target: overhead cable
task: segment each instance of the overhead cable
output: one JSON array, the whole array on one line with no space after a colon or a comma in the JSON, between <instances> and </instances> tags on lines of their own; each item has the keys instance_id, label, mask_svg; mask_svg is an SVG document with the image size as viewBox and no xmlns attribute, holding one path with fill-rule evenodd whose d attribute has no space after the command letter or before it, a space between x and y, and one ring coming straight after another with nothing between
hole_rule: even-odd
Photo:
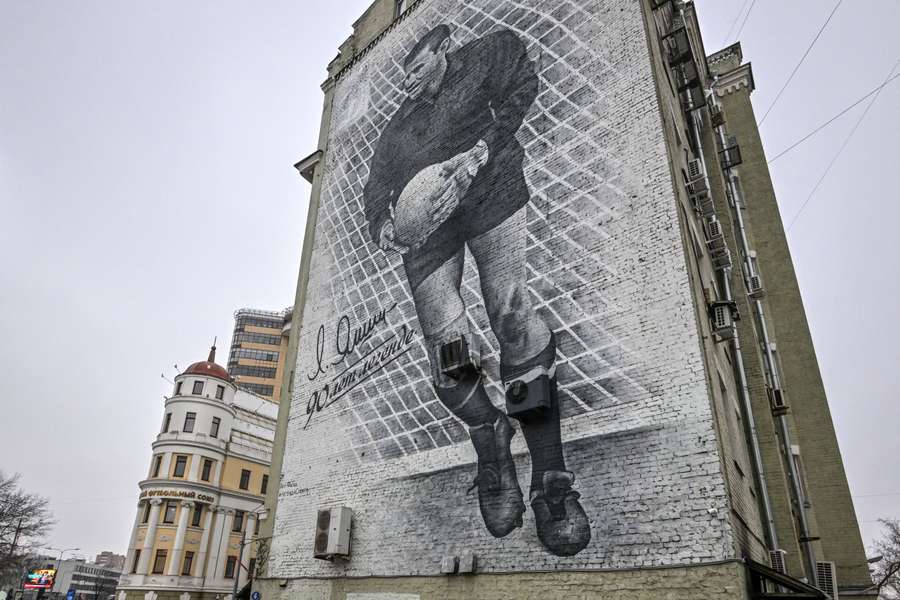
<instances>
[{"instance_id":1,"label":"overhead cable","mask_svg":"<svg viewBox=\"0 0 900 600\"><path fill-rule=\"evenodd\" d=\"M779 158L785 155L842 116L860 104L872 95L877 93L888 84L900 77L900 73L892 76L886 81L870 91L811 132L796 142L795 142L768 161L769 165Z\"/></svg>"},{"instance_id":2,"label":"overhead cable","mask_svg":"<svg viewBox=\"0 0 900 600\"><path fill-rule=\"evenodd\" d=\"M843 0L838 0L828 17L817 33L786 81L770 105L761 119L757 124L758 127L764 122L771 111L777 103L783 93L788 86L807 57L836 12L841 4Z\"/></svg>"},{"instance_id":3,"label":"overhead cable","mask_svg":"<svg viewBox=\"0 0 900 600\"><path fill-rule=\"evenodd\" d=\"M862 122L870 110L877 100L885 84L889 81L897 67L900 66L900 59L894 65L881 87L875 94L863 113L850 132L816 184L805 201L791 221L787 228L788 232L799 218L834 165L842 154Z\"/></svg>"}]
</instances>

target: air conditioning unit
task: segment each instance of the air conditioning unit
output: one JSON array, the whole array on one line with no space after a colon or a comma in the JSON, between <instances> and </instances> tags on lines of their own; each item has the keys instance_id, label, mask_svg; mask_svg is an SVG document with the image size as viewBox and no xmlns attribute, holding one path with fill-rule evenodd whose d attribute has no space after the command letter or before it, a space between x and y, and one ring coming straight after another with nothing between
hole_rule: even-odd
<instances>
[{"instance_id":1,"label":"air conditioning unit","mask_svg":"<svg viewBox=\"0 0 900 600\"><path fill-rule=\"evenodd\" d=\"M786 559L786 551L780 549L776 549L769 552L771 568L780 574L787 574Z\"/></svg>"},{"instance_id":2,"label":"air conditioning unit","mask_svg":"<svg viewBox=\"0 0 900 600\"><path fill-rule=\"evenodd\" d=\"M508 416L512 417L527 423L543 419L551 408L553 395L557 392L548 374L544 374L530 380L513 380L506 385L506 404Z\"/></svg>"},{"instance_id":3,"label":"air conditioning unit","mask_svg":"<svg viewBox=\"0 0 900 600\"><path fill-rule=\"evenodd\" d=\"M445 375L454 379L460 379L466 375L477 372L481 366L481 359L480 346L476 338L467 334L440 345L438 352L441 372Z\"/></svg>"},{"instance_id":4,"label":"air conditioning unit","mask_svg":"<svg viewBox=\"0 0 900 600\"><path fill-rule=\"evenodd\" d=\"M834 562L820 561L816 561L816 573L817 587L822 591L829 595L832 600L839 600L839 593L836 578L836 568Z\"/></svg>"},{"instance_id":5,"label":"air conditioning unit","mask_svg":"<svg viewBox=\"0 0 900 600\"><path fill-rule=\"evenodd\" d=\"M767 393L773 414L778 415L786 413L789 408L785 399L783 390L779 388L772 388L767 386Z\"/></svg>"},{"instance_id":6,"label":"air conditioning unit","mask_svg":"<svg viewBox=\"0 0 900 600\"><path fill-rule=\"evenodd\" d=\"M748 294L750 298L759 299L765 296L765 291L763 287L761 277L757 274L749 277L748 286Z\"/></svg>"},{"instance_id":7,"label":"air conditioning unit","mask_svg":"<svg viewBox=\"0 0 900 600\"><path fill-rule=\"evenodd\" d=\"M709 108L710 112L710 121L713 128L721 127L725 124L725 120L723 111L719 107L711 104Z\"/></svg>"},{"instance_id":8,"label":"air conditioning unit","mask_svg":"<svg viewBox=\"0 0 900 600\"><path fill-rule=\"evenodd\" d=\"M690 159L687 164L687 173L689 182L693 183L695 181L704 177L704 171L702 161L699 159Z\"/></svg>"},{"instance_id":9,"label":"air conditioning unit","mask_svg":"<svg viewBox=\"0 0 900 600\"><path fill-rule=\"evenodd\" d=\"M664 37L662 41L666 52L669 66L674 67L689 61L693 61L693 54L689 39L685 28L680 26Z\"/></svg>"},{"instance_id":10,"label":"air conditioning unit","mask_svg":"<svg viewBox=\"0 0 900 600\"><path fill-rule=\"evenodd\" d=\"M352 511L347 507L318 509L314 546L314 558L331 561L335 558L348 558L350 554Z\"/></svg>"},{"instance_id":11,"label":"air conditioning unit","mask_svg":"<svg viewBox=\"0 0 900 600\"><path fill-rule=\"evenodd\" d=\"M720 221L716 217L712 217L707 220L706 226L707 236L707 246L711 252L723 251L727 246L725 240L724 232Z\"/></svg>"},{"instance_id":12,"label":"air conditioning unit","mask_svg":"<svg viewBox=\"0 0 900 600\"><path fill-rule=\"evenodd\" d=\"M732 267L731 254L727 247L723 248L723 249L715 251L710 254L714 268L717 270L723 270Z\"/></svg>"},{"instance_id":13,"label":"air conditioning unit","mask_svg":"<svg viewBox=\"0 0 900 600\"><path fill-rule=\"evenodd\" d=\"M715 302L710 305L710 315L713 327L713 333L723 339L731 339L734 335L734 324L736 320L736 305L732 302Z\"/></svg>"}]
</instances>

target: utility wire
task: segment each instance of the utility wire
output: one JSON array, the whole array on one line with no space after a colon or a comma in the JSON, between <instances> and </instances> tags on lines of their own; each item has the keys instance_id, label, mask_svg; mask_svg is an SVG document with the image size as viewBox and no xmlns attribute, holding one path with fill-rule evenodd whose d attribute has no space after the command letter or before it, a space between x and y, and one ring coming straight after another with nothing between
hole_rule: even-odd
<instances>
[{"instance_id":1,"label":"utility wire","mask_svg":"<svg viewBox=\"0 0 900 600\"><path fill-rule=\"evenodd\" d=\"M831 20L841 4L843 0L839 0L836 4L826 20L819 30L784 84L761 119L757 124L758 127L763 123L780 98L783 93L790 83L809 54L823 32Z\"/></svg>"},{"instance_id":2,"label":"utility wire","mask_svg":"<svg viewBox=\"0 0 900 600\"><path fill-rule=\"evenodd\" d=\"M740 18L743 13L744 9L747 5L750 0L744 0L744 1L740 8L722 42L722 46L725 46L730 38L732 33Z\"/></svg>"},{"instance_id":3,"label":"utility wire","mask_svg":"<svg viewBox=\"0 0 900 600\"><path fill-rule=\"evenodd\" d=\"M870 91L808 134L788 147L784 150L768 161L769 165L795 148L829 125L874 94L878 92L889 83L900 77L900 74L897 74Z\"/></svg>"},{"instance_id":4,"label":"utility wire","mask_svg":"<svg viewBox=\"0 0 900 600\"><path fill-rule=\"evenodd\" d=\"M889 81L900 62L899 59L894 65L888 75L881 87L875 94L863 113L860 117L834 157L831 161L803 204L786 229L789 231L799 218L830 171L849 143L853 136L868 113L877 100L885 84Z\"/></svg>"},{"instance_id":5,"label":"utility wire","mask_svg":"<svg viewBox=\"0 0 900 600\"><path fill-rule=\"evenodd\" d=\"M735 35L735 40L737 41L739 39L742 32L757 1L758 0L753 0L748 10L740 27Z\"/></svg>"}]
</instances>

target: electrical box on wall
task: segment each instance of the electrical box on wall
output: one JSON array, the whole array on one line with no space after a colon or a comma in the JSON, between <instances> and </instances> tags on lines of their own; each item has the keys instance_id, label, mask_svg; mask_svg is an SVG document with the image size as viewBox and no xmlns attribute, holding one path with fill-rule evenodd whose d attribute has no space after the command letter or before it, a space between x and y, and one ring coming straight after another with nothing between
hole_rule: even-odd
<instances>
[{"instance_id":1,"label":"electrical box on wall","mask_svg":"<svg viewBox=\"0 0 900 600\"><path fill-rule=\"evenodd\" d=\"M349 558L350 552L352 513L349 507L320 508L317 516L314 546L314 558L331 561L336 558Z\"/></svg>"}]
</instances>

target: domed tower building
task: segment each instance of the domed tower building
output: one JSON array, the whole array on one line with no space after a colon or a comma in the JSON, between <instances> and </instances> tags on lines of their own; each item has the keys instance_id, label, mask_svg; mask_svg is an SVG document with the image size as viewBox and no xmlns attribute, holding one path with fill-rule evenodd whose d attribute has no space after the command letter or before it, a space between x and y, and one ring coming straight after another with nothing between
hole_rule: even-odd
<instances>
[{"instance_id":1,"label":"domed tower building","mask_svg":"<svg viewBox=\"0 0 900 600\"><path fill-rule=\"evenodd\" d=\"M161 430L153 443L147 476L139 483L140 493L123 576L117 594L117 600L159 600L226 599L246 585L254 568L259 545L259 522L267 517L264 507L278 406L267 399L238 388L225 368L215 363L215 345L206 360L192 364L175 378L173 393L165 401Z\"/></svg>"}]
</instances>

